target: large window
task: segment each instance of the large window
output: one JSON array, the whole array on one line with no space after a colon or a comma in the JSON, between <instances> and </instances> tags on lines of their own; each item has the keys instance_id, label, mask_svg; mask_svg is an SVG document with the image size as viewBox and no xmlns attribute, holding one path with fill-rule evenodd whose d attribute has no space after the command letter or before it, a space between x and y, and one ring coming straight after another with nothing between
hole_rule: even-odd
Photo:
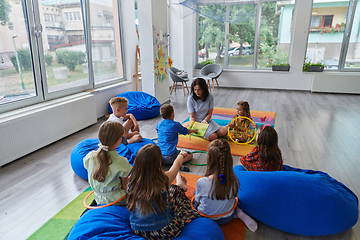
<instances>
[{"instance_id":1,"label":"large window","mask_svg":"<svg viewBox=\"0 0 360 240\"><path fill-rule=\"evenodd\" d=\"M121 48L119 8L120 1L105 0L100 2L91 1L88 6L86 1L74 0L59 3L55 1L35 1L25 0L20 2L8 0L4 0L0 8L1 19L0 32L0 113L9 110L93 88L97 85L109 84L115 81L123 80L123 60ZM85 21L90 18L89 24ZM88 29L83 27L88 25Z\"/></svg>"},{"instance_id":2,"label":"large window","mask_svg":"<svg viewBox=\"0 0 360 240\"><path fill-rule=\"evenodd\" d=\"M358 0L356 7L354 16L352 24L351 32L346 56L345 63L344 67L347 69L360 69L360 45L359 41L360 29L360 4Z\"/></svg>"},{"instance_id":3,"label":"large window","mask_svg":"<svg viewBox=\"0 0 360 240\"><path fill-rule=\"evenodd\" d=\"M360 10L356 0L340 1L329 0L325 1L314 0L311 19L308 39L307 52L305 61L313 63L321 63L326 65L326 70L334 70L355 69L360 67L360 51L357 50L358 44Z\"/></svg>"},{"instance_id":4,"label":"large window","mask_svg":"<svg viewBox=\"0 0 360 240\"><path fill-rule=\"evenodd\" d=\"M205 6L200 6L199 12L202 13L207 8L217 9L212 16L226 15L222 20L216 19L209 15L199 14L199 37L198 42L199 46L198 57L198 62L207 61L215 62L229 68L253 69L270 67L274 63L288 63L289 49L291 41L292 15L294 8L293 1L288 0L278 1L271 1L255 1L255 5L250 1L236 2L232 1L228 4Z\"/></svg>"},{"instance_id":5,"label":"large window","mask_svg":"<svg viewBox=\"0 0 360 240\"><path fill-rule=\"evenodd\" d=\"M93 66L95 79L95 83L102 83L112 81L123 77L123 70L121 54L121 45L119 37L120 36L119 19L117 6L114 6L112 0L105 0L101 1L95 0L90 0L90 13L91 35L91 42Z\"/></svg>"}]
</instances>

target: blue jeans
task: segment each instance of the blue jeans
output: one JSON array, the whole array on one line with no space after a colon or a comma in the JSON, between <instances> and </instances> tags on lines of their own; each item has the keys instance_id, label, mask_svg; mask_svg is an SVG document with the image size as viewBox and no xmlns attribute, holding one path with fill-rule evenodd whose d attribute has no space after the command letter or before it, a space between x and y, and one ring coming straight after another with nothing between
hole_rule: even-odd
<instances>
[{"instance_id":1,"label":"blue jeans","mask_svg":"<svg viewBox=\"0 0 360 240\"><path fill-rule=\"evenodd\" d=\"M234 210L231 216L223 218L222 218L215 220L214 220L218 225L222 225L226 224L232 220L235 214L235 210Z\"/></svg>"},{"instance_id":2,"label":"blue jeans","mask_svg":"<svg viewBox=\"0 0 360 240\"><path fill-rule=\"evenodd\" d=\"M182 151L178 150L177 151L175 154L171 155L162 155L162 163L165 164L173 164L174 161L178 155L178 154ZM189 154L191 154L191 152L189 151L185 151Z\"/></svg>"}]
</instances>

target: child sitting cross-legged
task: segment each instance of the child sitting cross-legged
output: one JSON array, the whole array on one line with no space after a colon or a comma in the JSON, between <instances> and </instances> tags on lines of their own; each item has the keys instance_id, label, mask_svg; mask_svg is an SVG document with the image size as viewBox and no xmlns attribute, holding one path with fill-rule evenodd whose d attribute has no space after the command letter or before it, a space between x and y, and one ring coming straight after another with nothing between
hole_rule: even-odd
<instances>
[{"instance_id":1,"label":"child sitting cross-legged","mask_svg":"<svg viewBox=\"0 0 360 240\"><path fill-rule=\"evenodd\" d=\"M107 121L113 121L121 123L124 127L125 129L124 136L121 143L125 144L139 142L143 139L139 132L140 131L139 126L135 118L132 114L127 114L128 102L127 98L121 97L115 97L109 100L109 102L113 111L113 112L110 116ZM127 121L124 123L125 119ZM131 129L131 134L130 132Z\"/></svg>"},{"instance_id":2,"label":"child sitting cross-legged","mask_svg":"<svg viewBox=\"0 0 360 240\"><path fill-rule=\"evenodd\" d=\"M237 207L233 210L235 202L235 197L237 197L240 186L238 179L233 170L233 161L230 150L230 146L226 140L222 139L217 139L210 143L208 150L207 168L206 170L205 177L201 178L197 181L195 201L197 210L202 213L211 216L214 221L220 225L227 223L235 217L240 218L251 231L255 232L258 227L256 222L249 216L239 208Z\"/></svg>"},{"instance_id":3,"label":"child sitting cross-legged","mask_svg":"<svg viewBox=\"0 0 360 240\"><path fill-rule=\"evenodd\" d=\"M180 152L176 147L178 143L178 134L182 134L184 135L192 133L198 133L198 129L188 129L184 127L178 122L174 121L175 116L173 107L169 104L164 104L160 109L160 113L163 118L163 120L158 123L156 128L158 135L158 139L157 143L161 150L162 156L162 164L172 164ZM193 154L187 151L184 154L184 162L191 160L193 156ZM189 171L189 167L182 165L180 169L183 171Z\"/></svg>"},{"instance_id":4,"label":"child sitting cross-legged","mask_svg":"<svg viewBox=\"0 0 360 240\"><path fill-rule=\"evenodd\" d=\"M130 225L133 232L137 235L147 239L172 239L177 237L181 232L186 224L200 216L190 207L190 200L186 197L185 192L187 189L185 177L181 176L178 171L185 159L183 150L177 157L168 172L163 173L161 165L161 152L159 146L152 144L147 144L138 151L134 163L134 167L131 175L129 181L127 199L127 207L130 212ZM170 185L176 177L177 185Z\"/></svg>"},{"instance_id":5,"label":"child sitting cross-legged","mask_svg":"<svg viewBox=\"0 0 360 240\"><path fill-rule=\"evenodd\" d=\"M274 171L283 170L283 161L281 151L278 146L278 136L276 130L272 126L268 125L264 125L259 127L256 139L259 146L255 146L249 154L240 158L241 164L249 171Z\"/></svg>"},{"instance_id":6,"label":"child sitting cross-legged","mask_svg":"<svg viewBox=\"0 0 360 240\"><path fill-rule=\"evenodd\" d=\"M124 128L119 122L110 122L106 121L99 127L98 137L100 141L98 150L88 153L84 158L84 165L88 172L88 180L90 185L94 191L95 197L90 206L111 203L123 197L126 193L128 178L132 168L127 159L117 154L116 148L121 144ZM126 199L123 199L116 203L116 205L126 205Z\"/></svg>"}]
</instances>

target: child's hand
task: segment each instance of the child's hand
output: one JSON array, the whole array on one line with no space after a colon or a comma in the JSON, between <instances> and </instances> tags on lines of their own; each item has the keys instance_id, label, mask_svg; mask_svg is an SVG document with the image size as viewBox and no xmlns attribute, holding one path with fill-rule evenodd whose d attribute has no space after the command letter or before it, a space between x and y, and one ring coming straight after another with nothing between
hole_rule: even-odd
<instances>
[{"instance_id":1,"label":"child's hand","mask_svg":"<svg viewBox=\"0 0 360 240\"><path fill-rule=\"evenodd\" d=\"M228 125L230 128L234 128L235 124L235 122L233 121L228 124Z\"/></svg>"},{"instance_id":2,"label":"child's hand","mask_svg":"<svg viewBox=\"0 0 360 240\"><path fill-rule=\"evenodd\" d=\"M208 124L208 123L205 119L200 123Z\"/></svg>"},{"instance_id":3,"label":"child's hand","mask_svg":"<svg viewBox=\"0 0 360 240\"><path fill-rule=\"evenodd\" d=\"M251 127L255 129L257 126L257 125L251 122Z\"/></svg>"},{"instance_id":4,"label":"child's hand","mask_svg":"<svg viewBox=\"0 0 360 240\"><path fill-rule=\"evenodd\" d=\"M181 151L179 154L180 156L181 154L183 158L181 159L183 160L188 156L188 153L186 151L182 150ZM183 161L183 163L184 162L186 161Z\"/></svg>"},{"instance_id":5,"label":"child's hand","mask_svg":"<svg viewBox=\"0 0 360 240\"><path fill-rule=\"evenodd\" d=\"M192 132L197 134L198 133L198 129L192 129Z\"/></svg>"}]
</instances>

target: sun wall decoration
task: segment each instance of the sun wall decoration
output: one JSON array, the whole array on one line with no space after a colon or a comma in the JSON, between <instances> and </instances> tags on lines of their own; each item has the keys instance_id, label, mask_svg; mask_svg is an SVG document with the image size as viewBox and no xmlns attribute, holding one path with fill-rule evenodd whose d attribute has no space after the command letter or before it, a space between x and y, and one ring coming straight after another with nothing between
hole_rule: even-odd
<instances>
[{"instance_id":1,"label":"sun wall decoration","mask_svg":"<svg viewBox=\"0 0 360 240\"><path fill-rule=\"evenodd\" d=\"M155 56L154 66L154 70L153 73L155 73L155 79L159 82L161 82L167 79L167 70L168 60L166 52L163 51L162 46L163 45L158 45L157 48L157 52Z\"/></svg>"}]
</instances>

